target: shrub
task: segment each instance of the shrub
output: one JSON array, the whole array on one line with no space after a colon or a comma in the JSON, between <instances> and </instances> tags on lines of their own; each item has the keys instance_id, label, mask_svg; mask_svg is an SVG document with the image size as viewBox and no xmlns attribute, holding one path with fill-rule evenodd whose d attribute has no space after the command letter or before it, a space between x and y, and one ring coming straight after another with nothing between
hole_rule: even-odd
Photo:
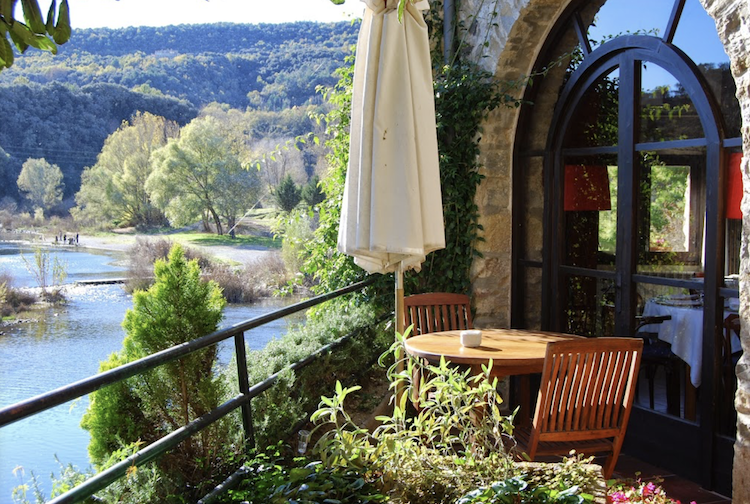
<instances>
[{"instance_id":1,"label":"shrub","mask_svg":"<svg viewBox=\"0 0 750 504\"><path fill-rule=\"evenodd\" d=\"M19 289L13 287L13 277L7 272L3 270L0 274L0 285L4 285L4 300L0 305L0 312L3 318L20 312L26 310L38 300L34 294L28 291Z\"/></svg>"},{"instance_id":2,"label":"shrub","mask_svg":"<svg viewBox=\"0 0 750 504\"><path fill-rule=\"evenodd\" d=\"M163 365L149 372L92 393L89 407L83 418L82 426L91 432L90 455L94 464L101 467L121 445L140 441L150 443L216 408L226 394L224 382L214 374L217 352L216 345ZM133 297L133 308L127 311L123 324L126 334L121 351L113 354L100 367L104 370L135 360L215 331L220 321L225 303L217 284L201 280L198 260L187 261L181 246L174 245L167 260L157 260L154 267L155 283L146 291L137 291ZM217 474L222 458L236 446L237 432L225 418L203 430L200 435L188 439L159 460L158 465L165 476L162 481L164 492L179 491L189 498L203 492Z\"/></svg>"},{"instance_id":3,"label":"shrub","mask_svg":"<svg viewBox=\"0 0 750 504\"><path fill-rule=\"evenodd\" d=\"M67 264L59 259L59 257L55 254L50 255L49 251L38 246L34 248L34 257L32 261L22 254L21 256L26 268L34 277L41 291L42 298L46 301L57 302L64 300L61 291L62 285L67 275ZM48 287L52 287L51 291L47 291Z\"/></svg>"},{"instance_id":4,"label":"shrub","mask_svg":"<svg viewBox=\"0 0 750 504\"><path fill-rule=\"evenodd\" d=\"M307 416L316 406L321 390L330 389L337 379L347 383L353 383L368 370L382 352L391 344L392 334L377 323L377 315L369 306L349 307L345 310L327 303L314 318L308 318L306 324L292 328L281 338L270 341L263 349L248 352L248 371L250 384L259 383L271 375L308 356L324 346L356 330L356 335L335 352L326 355L297 373L285 371L276 385L252 400L253 418L257 446L266 446L290 435L296 425L305 420ZM236 363L233 359L225 373L232 384L231 396L239 393L236 383Z\"/></svg>"},{"instance_id":5,"label":"shrub","mask_svg":"<svg viewBox=\"0 0 750 504\"><path fill-rule=\"evenodd\" d=\"M289 274L280 253L276 250L265 255L260 259L245 266L241 274L246 290L250 291L249 295L256 297L270 296L275 290L287 283L289 279Z\"/></svg>"},{"instance_id":6,"label":"shrub","mask_svg":"<svg viewBox=\"0 0 750 504\"><path fill-rule=\"evenodd\" d=\"M312 228L310 216L306 212L298 211L290 212L285 220L281 254L287 271L293 275L299 275L307 256L306 248L314 238L314 232Z\"/></svg>"},{"instance_id":7,"label":"shrub","mask_svg":"<svg viewBox=\"0 0 750 504\"><path fill-rule=\"evenodd\" d=\"M153 274L154 264L157 259L166 259L173 245L172 241L164 238L152 239L137 237L134 245L128 249L128 266L126 290L131 293L137 290L146 290L154 281ZM205 269L209 267L210 261L208 257L193 249L185 248L184 255L187 260L197 260L200 268Z\"/></svg>"},{"instance_id":8,"label":"shrub","mask_svg":"<svg viewBox=\"0 0 750 504\"><path fill-rule=\"evenodd\" d=\"M297 457L290 461L282 457L280 447L274 446L256 455L243 466L247 475L235 490L230 490L218 502L223 503L249 502L258 503L279 503L298 502L302 503L325 502L348 504L365 504L386 501L386 496L378 492L372 484L365 481L359 471L351 470L339 471L324 467L318 462L311 462L303 457Z\"/></svg>"}]
</instances>

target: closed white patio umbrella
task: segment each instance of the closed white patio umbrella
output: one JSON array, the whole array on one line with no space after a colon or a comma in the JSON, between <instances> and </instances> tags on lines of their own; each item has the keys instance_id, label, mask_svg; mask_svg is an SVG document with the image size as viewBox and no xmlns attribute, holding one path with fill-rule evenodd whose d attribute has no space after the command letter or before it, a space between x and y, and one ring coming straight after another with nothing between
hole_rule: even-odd
<instances>
[{"instance_id":1,"label":"closed white patio umbrella","mask_svg":"<svg viewBox=\"0 0 750 504\"><path fill-rule=\"evenodd\" d=\"M428 34L422 11L429 8L428 1L407 2L402 21L398 19L397 0L362 0L366 6L357 46L354 72L349 163L343 199L338 241L340 251L355 258L355 263L370 273L396 272L396 329L403 334L403 271L410 269L419 269L427 254L445 247L431 64Z\"/></svg>"}]
</instances>

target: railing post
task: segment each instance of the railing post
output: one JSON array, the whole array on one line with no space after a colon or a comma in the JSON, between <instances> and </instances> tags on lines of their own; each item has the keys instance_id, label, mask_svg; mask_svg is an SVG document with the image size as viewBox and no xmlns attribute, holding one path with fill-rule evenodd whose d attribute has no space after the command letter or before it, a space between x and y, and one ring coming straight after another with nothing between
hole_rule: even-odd
<instances>
[{"instance_id":1,"label":"railing post","mask_svg":"<svg viewBox=\"0 0 750 504\"><path fill-rule=\"evenodd\" d=\"M248 375L244 332L238 332L234 337L236 357L238 373L239 390L243 396L248 397L249 393L249 380ZM255 447L254 432L252 420L252 410L251 401L249 400L241 406L241 413L245 438L246 447Z\"/></svg>"}]
</instances>

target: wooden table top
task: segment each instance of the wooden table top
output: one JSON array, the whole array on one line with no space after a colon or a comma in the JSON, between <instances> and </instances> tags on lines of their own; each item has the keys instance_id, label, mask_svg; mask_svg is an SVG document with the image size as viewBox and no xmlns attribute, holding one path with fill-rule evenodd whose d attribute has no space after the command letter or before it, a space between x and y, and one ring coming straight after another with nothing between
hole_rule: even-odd
<instances>
[{"instance_id":1,"label":"wooden table top","mask_svg":"<svg viewBox=\"0 0 750 504\"><path fill-rule=\"evenodd\" d=\"M454 364L470 365L478 370L491 359L493 360L492 375L499 376L538 373L542 372L547 343L575 338L579 337L568 334L533 330L511 329L482 329L482 341L479 347L463 347L460 342L460 331L449 331L419 335L408 338L405 342L406 352L436 364L443 355L446 360Z\"/></svg>"}]
</instances>

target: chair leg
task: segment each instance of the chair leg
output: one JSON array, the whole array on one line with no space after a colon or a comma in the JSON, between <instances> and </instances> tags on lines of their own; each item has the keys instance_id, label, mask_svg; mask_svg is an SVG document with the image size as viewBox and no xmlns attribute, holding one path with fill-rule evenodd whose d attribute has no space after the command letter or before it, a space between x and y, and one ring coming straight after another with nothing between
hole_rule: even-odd
<instances>
[{"instance_id":1,"label":"chair leg","mask_svg":"<svg viewBox=\"0 0 750 504\"><path fill-rule=\"evenodd\" d=\"M646 367L646 375L648 383L649 402L649 406L651 410L655 410L655 397L654 384L656 372L656 366L652 364L648 364Z\"/></svg>"}]
</instances>

